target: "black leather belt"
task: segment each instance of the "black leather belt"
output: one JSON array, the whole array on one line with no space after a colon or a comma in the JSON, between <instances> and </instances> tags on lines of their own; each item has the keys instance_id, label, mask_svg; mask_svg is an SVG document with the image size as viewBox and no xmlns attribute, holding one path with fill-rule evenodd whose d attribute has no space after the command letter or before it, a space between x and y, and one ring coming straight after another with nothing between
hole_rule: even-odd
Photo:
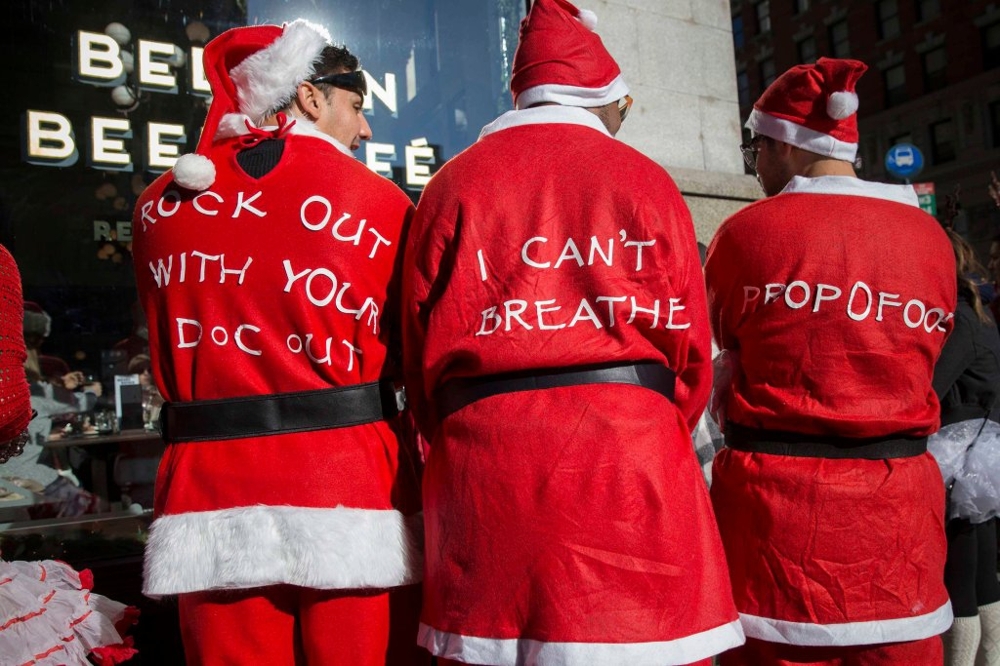
<instances>
[{"instance_id":1,"label":"black leather belt","mask_svg":"<svg viewBox=\"0 0 1000 666\"><path fill-rule=\"evenodd\" d=\"M393 386L388 381L363 384L329 389L226 399L168 403L162 406L160 418L161 431L165 442L193 442L247 438L290 433L333 429L371 423L389 418L398 413Z\"/></svg>"},{"instance_id":2,"label":"black leather belt","mask_svg":"<svg viewBox=\"0 0 1000 666\"><path fill-rule=\"evenodd\" d=\"M876 460L919 456L927 450L927 437L862 439L801 434L779 431L755 429L730 422L725 427L725 446L741 451L789 456L840 459L859 459Z\"/></svg>"},{"instance_id":3,"label":"black leather belt","mask_svg":"<svg viewBox=\"0 0 1000 666\"><path fill-rule=\"evenodd\" d=\"M675 373L661 364L651 363L614 364L595 366L579 366L564 370L536 371L498 375L476 378L462 378L448 381L437 394L439 415L442 419L479 400L501 394L524 391L530 391L589 384L626 384L644 387L655 391L673 402L674 396Z\"/></svg>"}]
</instances>

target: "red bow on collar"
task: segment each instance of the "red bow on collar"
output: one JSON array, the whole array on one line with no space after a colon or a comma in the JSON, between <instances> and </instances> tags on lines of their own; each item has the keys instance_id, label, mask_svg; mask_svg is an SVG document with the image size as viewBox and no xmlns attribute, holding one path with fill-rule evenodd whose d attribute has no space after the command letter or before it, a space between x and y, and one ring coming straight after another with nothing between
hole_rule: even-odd
<instances>
[{"instance_id":1,"label":"red bow on collar","mask_svg":"<svg viewBox=\"0 0 1000 666\"><path fill-rule=\"evenodd\" d=\"M265 140L282 138L296 122L295 118L289 121L285 113L280 112L276 115L277 127L271 130L259 128L253 125L248 117L244 121L249 133L241 137L241 145L245 148L250 148Z\"/></svg>"}]
</instances>

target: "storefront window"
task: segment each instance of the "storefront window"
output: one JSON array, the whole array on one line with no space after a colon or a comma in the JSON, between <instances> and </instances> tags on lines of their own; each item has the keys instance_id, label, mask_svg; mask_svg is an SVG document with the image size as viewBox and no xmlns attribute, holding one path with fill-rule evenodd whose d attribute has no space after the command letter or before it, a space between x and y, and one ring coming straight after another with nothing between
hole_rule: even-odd
<instances>
[{"instance_id":1,"label":"storefront window","mask_svg":"<svg viewBox=\"0 0 1000 666\"><path fill-rule=\"evenodd\" d=\"M364 103L375 137L357 152L358 159L404 188L415 199L439 165L474 142L483 126L511 107L508 81L525 0L10 0L2 9L4 42L16 56L6 64L0 166L0 240L18 261L35 337L33 403L41 415L33 424L33 447L22 457L0 467L0 546L5 556L66 557L73 529L93 535L97 517L104 526L121 525L108 539L122 538L141 549L142 521L149 518L157 456L163 448L155 428L157 397L148 387L148 345L143 314L137 305L131 251L131 212L138 195L181 154L194 150L210 98L199 58L206 42L230 27L305 18L324 25L362 60L372 92Z\"/></svg>"}]
</instances>

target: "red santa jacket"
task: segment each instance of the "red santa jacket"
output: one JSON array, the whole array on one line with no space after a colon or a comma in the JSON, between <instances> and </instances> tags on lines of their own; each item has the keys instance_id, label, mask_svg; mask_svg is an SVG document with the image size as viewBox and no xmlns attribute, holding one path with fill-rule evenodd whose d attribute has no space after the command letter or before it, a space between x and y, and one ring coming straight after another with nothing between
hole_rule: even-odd
<instances>
[{"instance_id":1,"label":"red santa jacket","mask_svg":"<svg viewBox=\"0 0 1000 666\"><path fill-rule=\"evenodd\" d=\"M180 189L167 173L143 192L135 210L133 247L139 294L148 319L153 368L158 387L168 401L205 400L329 388L376 381L386 373L389 310L396 307L387 292L404 224L413 210L408 198L388 181L370 172L344 149L300 120L285 137L280 162L260 179L251 178L236 164L240 138L215 141L209 155L217 170L215 183L202 193ZM168 446L157 477L156 514L146 554L146 592L159 594L283 583L322 588L386 587L419 580L420 568L408 515L417 510L415 471L387 421L347 428Z\"/></svg>"},{"instance_id":2,"label":"red santa jacket","mask_svg":"<svg viewBox=\"0 0 1000 666\"><path fill-rule=\"evenodd\" d=\"M742 643L719 537L689 435L707 400L711 380L710 341L701 268L689 213L675 185L661 167L610 136L596 116L585 109L551 106L509 112L487 127L479 142L444 166L424 191L408 241L404 269L404 354L408 395L430 445L423 485L427 551L420 643L438 655L470 662L645 663L690 663ZM445 417L439 410L441 391L452 378L477 378L522 371L530 374L607 363L655 362L677 373L673 402L648 389L629 385L593 384L502 394L476 401Z\"/></svg>"},{"instance_id":3,"label":"red santa jacket","mask_svg":"<svg viewBox=\"0 0 1000 666\"><path fill-rule=\"evenodd\" d=\"M720 347L732 355L733 381L726 391L727 422L758 429L859 438L927 435L938 428L939 408L931 383L934 364L951 327L956 300L955 264L950 244L936 220L919 210L913 189L838 177L796 178L778 195L744 208L724 223L710 247L706 271L712 321ZM942 578L946 549L944 530L944 488L931 454L881 460L820 458L763 454L725 448L714 460L712 496L728 558L737 605L746 635L767 641L803 645L845 646L918 640L939 634L951 624L952 613Z\"/></svg>"},{"instance_id":4,"label":"red santa jacket","mask_svg":"<svg viewBox=\"0 0 1000 666\"><path fill-rule=\"evenodd\" d=\"M796 179L786 192L746 207L723 224L711 245L705 270L714 331L720 348L739 355L728 399L727 419L748 427L859 438L928 435L938 429L939 406L931 384L933 367L951 327L956 298L954 258L946 236L935 220L915 206L904 204L898 188L852 179Z\"/></svg>"},{"instance_id":5,"label":"red santa jacket","mask_svg":"<svg viewBox=\"0 0 1000 666\"><path fill-rule=\"evenodd\" d=\"M413 263L404 290L413 324L406 344L407 390L428 435L438 422L432 394L449 379L528 370L556 369L597 363L653 361L663 363L677 374L674 404L692 429L710 393L710 345L700 264L688 210L668 175L624 144L608 142L588 127L557 122L510 129L502 138L485 136L474 156L463 156L460 167L441 169L433 192L422 200L421 223L414 228ZM580 160L573 167L528 163L532 151L490 150L490 144L525 140L546 145L573 140ZM602 186L539 187L537 178L582 178L587 174ZM495 179L477 178L473 187L461 186L467 171L497 174ZM466 220L491 220L488 234L478 224L465 234ZM524 195L529 188L553 193L549 196Z\"/></svg>"}]
</instances>

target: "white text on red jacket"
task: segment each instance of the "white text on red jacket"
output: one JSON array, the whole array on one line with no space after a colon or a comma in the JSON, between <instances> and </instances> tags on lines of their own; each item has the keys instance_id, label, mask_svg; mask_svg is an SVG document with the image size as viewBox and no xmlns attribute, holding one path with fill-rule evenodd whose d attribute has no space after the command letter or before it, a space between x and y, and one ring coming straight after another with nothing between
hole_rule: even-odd
<instances>
[{"instance_id":1,"label":"white text on red jacket","mask_svg":"<svg viewBox=\"0 0 1000 666\"><path fill-rule=\"evenodd\" d=\"M513 298L483 309L481 322L475 336L491 335L501 330L509 332L515 329L550 331L590 324L596 329L611 328L622 324L633 325L637 319L648 322L649 328L663 327L667 329L682 330L690 327L691 323L683 320L685 307L681 298L655 298L648 294L637 295L616 293L563 301L552 298L531 301ZM656 240L631 239L623 228L616 236L602 238L595 235L588 238L557 241L541 236L530 237L520 247L519 260L530 271L588 270L597 267L617 267L621 270L637 273L654 270L650 258L652 251L643 252L655 246ZM482 249L476 251L481 281L491 279L484 254Z\"/></svg>"},{"instance_id":2,"label":"white text on red jacket","mask_svg":"<svg viewBox=\"0 0 1000 666\"><path fill-rule=\"evenodd\" d=\"M280 293L303 295L312 305L358 321L377 336L380 310L374 297L359 292L344 272L348 265L336 269L325 266L296 265L289 259L280 259L285 280ZM157 288L204 283L241 287L260 288L253 281L254 257L194 248L150 260L148 266ZM165 223L185 206L191 207L196 214L206 218L222 215L236 220L243 216L267 217L267 206L264 191L236 193L235 200L229 201L209 189L184 202L178 190L170 189L156 200L147 202L140 208L144 232L152 225ZM320 194L305 199L299 207L299 221L306 231L360 248L364 257L373 260L392 243L365 219L357 219L351 212L341 212L335 219L332 203ZM231 345L247 355L261 356L266 352L253 342L263 329L261 322L243 322L232 324L199 321L193 318L176 317L176 348L187 349L210 343L222 348ZM332 365L337 357L350 372L361 350L347 340L336 342L334 338L301 331L287 333L284 352L307 357L312 363Z\"/></svg>"},{"instance_id":3,"label":"white text on red jacket","mask_svg":"<svg viewBox=\"0 0 1000 666\"><path fill-rule=\"evenodd\" d=\"M812 313L831 310L838 311L855 322L860 322L871 319L879 323L890 317L901 318L907 327L914 329L922 328L928 333L947 331L943 324L954 316L940 307L931 307L919 298L878 290L861 280L855 281L850 287L821 283L812 284L803 280L795 280L788 283L768 283L760 286L744 285L741 315L752 313L763 307L782 307Z\"/></svg>"}]
</instances>

